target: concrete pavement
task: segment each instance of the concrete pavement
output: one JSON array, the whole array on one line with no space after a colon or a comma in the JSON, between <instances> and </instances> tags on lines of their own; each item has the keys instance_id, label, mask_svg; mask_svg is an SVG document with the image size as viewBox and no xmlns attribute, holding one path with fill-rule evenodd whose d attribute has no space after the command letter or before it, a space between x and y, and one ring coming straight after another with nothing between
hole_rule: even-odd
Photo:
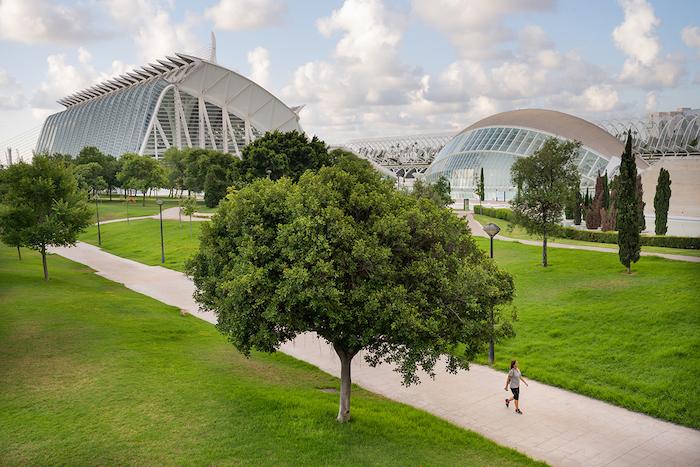
<instances>
[{"instance_id":1,"label":"concrete pavement","mask_svg":"<svg viewBox=\"0 0 700 467\"><path fill-rule=\"evenodd\" d=\"M683 466L700 465L700 432L629 411L606 403L533 381L521 390L522 417L505 407L503 400L508 393L504 391L505 375L484 366L472 365L470 371L452 375L439 370L434 381L423 375L422 384L405 388L401 384L399 375L388 364L372 368L364 362L360 353L353 361L353 382L369 390L434 414L464 428L477 432L505 446L512 447L532 457L555 465L570 466L658 466ZM74 248L55 248L50 251L89 266L102 276L120 283L133 290L184 310L213 324L217 320L213 314L201 312L192 298L194 285L184 274L164 268L148 266L109 254L92 245L79 243ZM330 346L313 334L307 333L281 347L283 352L310 363L337 377L340 371L338 359Z\"/></svg>"}]
</instances>

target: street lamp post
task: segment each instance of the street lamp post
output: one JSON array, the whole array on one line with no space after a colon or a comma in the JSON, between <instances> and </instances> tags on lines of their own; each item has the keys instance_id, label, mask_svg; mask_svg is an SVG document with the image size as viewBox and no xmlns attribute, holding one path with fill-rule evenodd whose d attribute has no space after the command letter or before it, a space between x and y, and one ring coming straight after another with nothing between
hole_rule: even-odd
<instances>
[{"instance_id":1,"label":"street lamp post","mask_svg":"<svg viewBox=\"0 0 700 467\"><path fill-rule=\"evenodd\" d=\"M490 310L490 331L489 354L489 361L492 366L495 360L494 339L494 326L495 328L494 319L494 311L492 306ZM489 235L490 239L490 257L493 258L493 239L500 231L500 227L493 223L489 223L483 227L483 230Z\"/></svg>"},{"instance_id":2,"label":"street lamp post","mask_svg":"<svg viewBox=\"0 0 700 467\"><path fill-rule=\"evenodd\" d=\"M101 233L100 224L99 211L98 198L99 197L95 196L96 216L97 220L98 240L98 245L101 246Z\"/></svg>"},{"instance_id":3,"label":"street lamp post","mask_svg":"<svg viewBox=\"0 0 700 467\"><path fill-rule=\"evenodd\" d=\"M271 169L267 169L266 172L268 180L269 179L271 179L271 175L272 171Z\"/></svg>"},{"instance_id":4,"label":"street lamp post","mask_svg":"<svg viewBox=\"0 0 700 467\"><path fill-rule=\"evenodd\" d=\"M161 248L161 261L162 265L165 262L164 247L163 224L162 211L163 200L159 199L155 202L159 205L160 222L160 226Z\"/></svg>"}]
</instances>

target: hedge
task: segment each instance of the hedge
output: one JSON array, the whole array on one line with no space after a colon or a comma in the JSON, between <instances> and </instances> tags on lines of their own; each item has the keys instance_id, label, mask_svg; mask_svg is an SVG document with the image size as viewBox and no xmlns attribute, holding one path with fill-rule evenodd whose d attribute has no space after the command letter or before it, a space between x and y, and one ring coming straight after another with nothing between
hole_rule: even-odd
<instances>
[{"instance_id":1,"label":"hedge","mask_svg":"<svg viewBox=\"0 0 700 467\"><path fill-rule=\"evenodd\" d=\"M606 232L595 230L576 229L568 226L560 226L553 235L553 237L584 241L600 243L617 244L617 232L612 231ZM641 235L641 244L644 246L652 246L673 248L694 249L700 249L700 237L686 237L654 235ZM490 208L477 205L473 207L474 213L505 220L512 223L515 223L514 213L510 209L504 208Z\"/></svg>"}]
</instances>

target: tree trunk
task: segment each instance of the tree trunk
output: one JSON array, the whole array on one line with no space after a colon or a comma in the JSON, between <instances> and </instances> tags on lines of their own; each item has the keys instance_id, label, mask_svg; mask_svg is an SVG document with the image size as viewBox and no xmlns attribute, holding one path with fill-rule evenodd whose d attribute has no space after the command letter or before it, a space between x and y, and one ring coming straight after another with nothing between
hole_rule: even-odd
<instances>
[{"instance_id":1,"label":"tree trunk","mask_svg":"<svg viewBox=\"0 0 700 467\"><path fill-rule=\"evenodd\" d=\"M547 234L546 227L543 231L543 240L542 259L542 263L543 267L547 267L548 265L547 250Z\"/></svg>"},{"instance_id":2,"label":"tree trunk","mask_svg":"<svg viewBox=\"0 0 700 467\"><path fill-rule=\"evenodd\" d=\"M18 259L21 261L22 260L20 247L18 244L17 247Z\"/></svg>"},{"instance_id":3,"label":"tree trunk","mask_svg":"<svg viewBox=\"0 0 700 467\"><path fill-rule=\"evenodd\" d=\"M42 260L44 279L46 281L48 281L48 271L46 257L46 246L42 244L41 250Z\"/></svg>"},{"instance_id":4,"label":"tree trunk","mask_svg":"<svg viewBox=\"0 0 700 467\"><path fill-rule=\"evenodd\" d=\"M350 418L351 379L351 363L354 355L344 350L338 346L334 345L335 350L340 359L341 365L341 382L339 406L339 411L337 417L337 421L341 423L349 422Z\"/></svg>"},{"instance_id":5,"label":"tree trunk","mask_svg":"<svg viewBox=\"0 0 700 467\"><path fill-rule=\"evenodd\" d=\"M631 274L631 262L630 265L627 266L627 274Z\"/></svg>"},{"instance_id":6,"label":"tree trunk","mask_svg":"<svg viewBox=\"0 0 700 467\"><path fill-rule=\"evenodd\" d=\"M147 190L144 189L143 192L142 202L142 206L146 207L145 206L145 202Z\"/></svg>"},{"instance_id":7,"label":"tree trunk","mask_svg":"<svg viewBox=\"0 0 700 467\"><path fill-rule=\"evenodd\" d=\"M110 187L112 186L108 187L109 200L112 201L112 187Z\"/></svg>"}]
</instances>

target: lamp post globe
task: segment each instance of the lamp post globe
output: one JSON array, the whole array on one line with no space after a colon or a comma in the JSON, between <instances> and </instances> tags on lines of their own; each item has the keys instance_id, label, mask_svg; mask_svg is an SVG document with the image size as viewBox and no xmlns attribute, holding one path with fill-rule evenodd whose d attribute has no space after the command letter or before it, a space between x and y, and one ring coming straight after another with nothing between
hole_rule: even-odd
<instances>
[{"instance_id":1,"label":"lamp post globe","mask_svg":"<svg viewBox=\"0 0 700 467\"><path fill-rule=\"evenodd\" d=\"M491 307L490 312L490 330L491 332L489 346L489 361L492 366L495 360L494 337L494 322L493 307ZM490 239L490 257L493 258L493 239L500 231L500 227L494 223L490 223L483 226L483 230L489 235Z\"/></svg>"}]
</instances>

